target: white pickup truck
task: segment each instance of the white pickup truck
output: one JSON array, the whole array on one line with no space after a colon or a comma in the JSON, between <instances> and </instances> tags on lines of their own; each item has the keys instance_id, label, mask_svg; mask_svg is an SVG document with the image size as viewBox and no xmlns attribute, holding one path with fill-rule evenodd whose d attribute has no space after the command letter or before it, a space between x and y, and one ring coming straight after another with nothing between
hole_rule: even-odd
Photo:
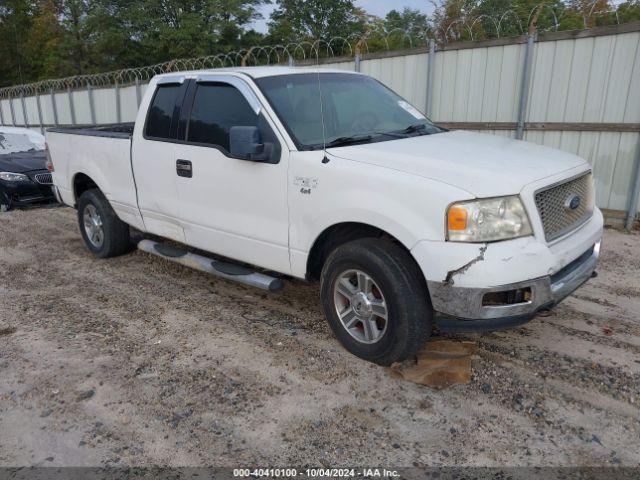
<instances>
[{"instance_id":1,"label":"white pickup truck","mask_svg":"<svg viewBox=\"0 0 640 480\"><path fill-rule=\"evenodd\" d=\"M147 236L137 247L150 253L224 277L273 291L281 289L285 276L320 282L321 300L328 322L341 343L356 356L384 365L415 355L436 324L443 331L493 330L520 325L559 302L595 274L603 226L602 213L595 207L593 178L588 164L577 156L530 143L494 136L439 128L402 98L369 76L342 71L265 67L171 73L156 76L149 84L135 123L91 128L58 128L47 131L49 159L59 200L77 209L80 230L88 248L100 258L123 254L130 249L130 225Z\"/></svg>"}]
</instances>

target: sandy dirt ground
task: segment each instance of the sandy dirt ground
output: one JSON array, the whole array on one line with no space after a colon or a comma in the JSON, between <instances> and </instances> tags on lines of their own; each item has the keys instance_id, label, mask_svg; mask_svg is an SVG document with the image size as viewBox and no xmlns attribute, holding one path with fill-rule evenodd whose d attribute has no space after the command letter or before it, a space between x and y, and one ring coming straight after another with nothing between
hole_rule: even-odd
<instances>
[{"instance_id":1,"label":"sandy dirt ground","mask_svg":"<svg viewBox=\"0 0 640 480\"><path fill-rule=\"evenodd\" d=\"M546 316L513 331L453 337L477 342L471 383L439 391L391 377L389 370L366 363L344 351L331 334L319 307L317 286L288 281L283 293L272 295L194 272L140 252L109 260L97 260L84 248L72 209L58 208L0 213L0 466L395 466L511 466L532 465L563 466L640 465L640 235L607 230L598 276Z\"/></svg>"}]
</instances>

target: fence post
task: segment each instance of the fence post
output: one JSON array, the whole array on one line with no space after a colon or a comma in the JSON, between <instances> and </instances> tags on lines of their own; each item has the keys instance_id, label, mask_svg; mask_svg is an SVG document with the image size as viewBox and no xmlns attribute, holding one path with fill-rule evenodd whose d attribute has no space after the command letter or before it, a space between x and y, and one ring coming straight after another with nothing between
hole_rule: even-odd
<instances>
[{"instance_id":1,"label":"fence post","mask_svg":"<svg viewBox=\"0 0 640 480\"><path fill-rule=\"evenodd\" d=\"M50 95L52 104L52 108L54 120L54 123L56 127L60 125L59 124L57 108L55 96L53 88L51 88L50 91Z\"/></svg>"},{"instance_id":2,"label":"fence post","mask_svg":"<svg viewBox=\"0 0 640 480\"><path fill-rule=\"evenodd\" d=\"M13 99L11 95L9 95L9 101L10 111L11 115L12 125L16 125L15 119L15 115L13 103Z\"/></svg>"},{"instance_id":3,"label":"fence post","mask_svg":"<svg viewBox=\"0 0 640 480\"><path fill-rule=\"evenodd\" d=\"M4 125L5 124L4 119L3 111L2 106L2 98L0 98L0 125Z\"/></svg>"},{"instance_id":4,"label":"fence post","mask_svg":"<svg viewBox=\"0 0 640 480\"><path fill-rule=\"evenodd\" d=\"M290 67L294 67L295 65L295 63L293 57L290 55L289 54L288 61L288 66Z\"/></svg>"},{"instance_id":5,"label":"fence post","mask_svg":"<svg viewBox=\"0 0 640 480\"><path fill-rule=\"evenodd\" d=\"M91 85L87 83L87 89L89 102L90 116L91 122L94 126L96 123L95 108L94 103L93 90Z\"/></svg>"},{"instance_id":6,"label":"fence post","mask_svg":"<svg viewBox=\"0 0 640 480\"><path fill-rule=\"evenodd\" d=\"M38 91L36 89L35 98L36 96L36 101L38 116L38 120L41 132L44 136L45 131L44 124L42 116L42 112L40 98Z\"/></svg>"},{"instance_id":7,"label":"fence post","mask_svg":"<svg viewBox=\"0 0 640 480\"><path fill-rule=\"evenodd\" d=\"M29 120L24 97L24 93L22 91L20 95L20 96L22 112L23 112L23 116L25 127L29 128Z\"/></svg>"},{"instance_id":8,"label":"fence post","mask_svg":"<svg viewBox=\"0 0 640 480\"><path fill-rule=\"evenodd\" d=\"M429 44L429 51L427 60L427 80L426 105L425 112L427 117L431 118L432 101L433 89L433 85L435 69L435 54L436 44L434 39L430 39Z\"/></svg>"},{"instance_id":9,"label":"fence post","mask_svg":"<svg viewBox=\"0 0 640 480\"><path fill-rule=\"evenodd\" d=\"M76 121L75 108L72 93L71 86L68 86L67 89L68 98L70 110L71 118L72 125L76 125Z\"/></svg>"},{"instance_id":10,"label":"fence post","mask_svg":"<svg viewBox=\"0 0 640 480\"><path fill-rule=\"evenodd\" d=\"M361 70L361 53L359 52L358 51L355 55L354 64L355 62L355 72L360 72Z\"/></svg>"},{"instance_id":11,"label":"fence post","mask_svg":"<svg viewBox=\"0 0 640 480\"><path fill-rule=\"evenodd\" d=\"M118 81L116 81L115 85L116 105L116 123L121 123L121 115L120 94L120 90Z\"/></svg>"},{"instance_id":12,"label":"fence post","mask_svg":"<svg viewBox=\"0 0 640 480\"><path fill-rule=\"evenodd\" d=\"M528 98L532 67L534 40L534 35L531 34L527 36L527 41L525 45L525 52L522 75L518 111L516 138L520 140L523 139Z\"/></svg>"},{"instance_id":13,"label":"fence post","mask_svg":"<svg viewBox=\"0 0 640 480\"><path fill-rule=\"evenodd\" d=\"M139 107L141 103L141 99L140 82L139 78L136 75L135 82L135 87L137 106Z\"/></svg>"},{"instance_id":14,"label":"fence post","mask_svg":"<svg viewBox=\"0 0 640 480\"><path fill-rule=\"evenodd\" d=\"M632 177L631 195L625 223L625 228L630 231L633 226L637 212L637 207L640 196L640 135L639 135L636 149L634 165L634 173Z\"/></svg>"}]
</instances>

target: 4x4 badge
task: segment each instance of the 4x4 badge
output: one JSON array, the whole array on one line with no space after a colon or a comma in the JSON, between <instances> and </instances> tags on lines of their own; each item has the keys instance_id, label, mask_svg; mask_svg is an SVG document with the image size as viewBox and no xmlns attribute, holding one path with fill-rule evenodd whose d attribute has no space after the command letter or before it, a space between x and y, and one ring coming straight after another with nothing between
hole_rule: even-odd
<instances>
[{"instance_id":1,"label":"4x4 badge","mask_svg":"<svg viewBox=\"0 0 640 480\"><path fill-rule=\"evenodd\" d=\"M293 183L297 186L300 186L300 193L309 195L312 191L312 189L316 188L319 181L315 178L304 177L300 177L296 176Z\"/></svg>"}]
</instances>

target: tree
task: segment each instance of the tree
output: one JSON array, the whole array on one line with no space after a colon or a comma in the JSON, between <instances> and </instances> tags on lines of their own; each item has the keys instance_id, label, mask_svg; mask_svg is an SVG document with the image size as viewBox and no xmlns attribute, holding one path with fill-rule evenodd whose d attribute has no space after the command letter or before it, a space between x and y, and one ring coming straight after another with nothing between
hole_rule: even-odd
<instances>
[{"instance_id":1,"label":"tree","mask_svg":"<svg viewBox=\"0 0 640 480\"><path fill-rule=\"evenodd\" d=\"M341 37L346 38L354 34L363 34L366 28L366 13L361 9L355 6L353 0L277 0L277 9L272 13L269 25L269 37L279 43L284 43L304 39L323 40L328 41L334 37Z\"/></svg>"},{"instance_id":2,"label":"tree","mask_svg":"<svg viewBox=\"0 0 640 480\"><path fill-rule=\"evenodd\" d=\"M421 34L431 29L430 28L428 16L416 9L405 7L402 11L392 10L386 15L384 22L384 27L387 32L398 30L411 34Z\"/></svg>"},{"instance_id":3,"label":"tree","mask_svg":"<svg viewBox=\"0 0 640 480\"><path fill-rule=\"evenodd\" d=\"M24 46L28 38L27 35L31 28L34 12L32 2L25 0L5 0L0 7L0 78L3 84L21 83L33 77L32 66L25 55Z\"/></svg>"},{"instance_id":4,"label":"tree","mask_svg":"<svg viewBox=\"0 0 640 480\"><path fill-rule=\"evenodd\" d=\"M640 0L630 0L619 4L617 9L618 15L618 20L623 23L640 20Z\"/></svg>"},{"instance_id":5,"label":"tree","mask_svg":"<svg viewBox=\"0 0 640 480\"><path fill-rule=\"evenodd\" d=\"M88 72L88 52L90 48L90 31L87 25L88 15L91 7L89 0L66 0L61 2L61 24L66 33L63 38L62 47L68 53L67 60L71 67L73 74L78 75Z\"/></svg>"},{"instance_id":6,"label":"tree","mask_svg":"<svg viewBox=\"0 0 640 480\"><path fill-rule=\"evenodd\" d=\"M235 49L262 41L265 35L247 30L247 26L255 19L260 17L258 7L270 0L5 0L0 3L0 86L24 83L44 78L92 73L162 62L175 58L202 56Z\"/></svg>"},{"instance_id":7,"label":"tree","mask_svg":"<svg viewBox=\"0 0 640 480\"><path fill-rule=\"evenodd\" d=\"M124 15L130 23L131 36L137 39L140 50L149 61L159 62L174 58L181 58L207 55L238 46L249 23L260 16L256 8L266 0L139 0L124 7Z\"/></svg>"},{"instance_id":8,"label":"tree","mask_svg":"<svg viewBox=\"0 0 640 480\"><path fill-rule=\"evenodd\" d=\"M51 0L42 1L37 10L33 14L25 40L21 46L26 61L30 66L29 80L35 77L43 77L54 78L67 73L63 64L63 56L62 43L65 32L59 22L60 11L57 5Z\"/></svg>"},{"instance_id":9,"label":"tree","mask_svg":"<svg viewBox=\"0 0 640 480\"><path fill-rule=\"evenodd\" d=\"M439 38L446 38L449 40L469 40L470 36L464 25L470 23L471 13L476 7L477 3L473 0L446 0L438 5L433 15L434 31Z\"/></svg>"},{"instance_id":10,"label":"tree","mask_svg":"<svg viewBox=\"0 0 640 480\"><path fill-rule=\"evenodd\" d=\"M392 10L388 13L382 22L382 29L387 38L386 44L392 49L399 49L411 45L408 39L423 38L433 36L428 16L418 10L405 7L402 11ZM369 47L378 45L375 38L368 42Z\"/></svg>"},{"instance_id":11,"label":"tree","mask_svg":"<svg viewBox=\"0 0 640 480\"><path fill-rule=\"evenodd\" d=\"M482 0L478 2L471 0L446 0L437 6L433 19L434 27L441 39L446 35L447 41L462 40L480 40L488 38L521 35L527 33L530 23L534 22L538 30L547 30L556 27L556 23L562 18L566 26L561 25L559 29L582 28L574 26L576 19L575 15L571 16L571 10L563 0L548 0L544 2L537 0ZM578 16L581 26L583 17Z\"/></svg>"}]
</instances>

